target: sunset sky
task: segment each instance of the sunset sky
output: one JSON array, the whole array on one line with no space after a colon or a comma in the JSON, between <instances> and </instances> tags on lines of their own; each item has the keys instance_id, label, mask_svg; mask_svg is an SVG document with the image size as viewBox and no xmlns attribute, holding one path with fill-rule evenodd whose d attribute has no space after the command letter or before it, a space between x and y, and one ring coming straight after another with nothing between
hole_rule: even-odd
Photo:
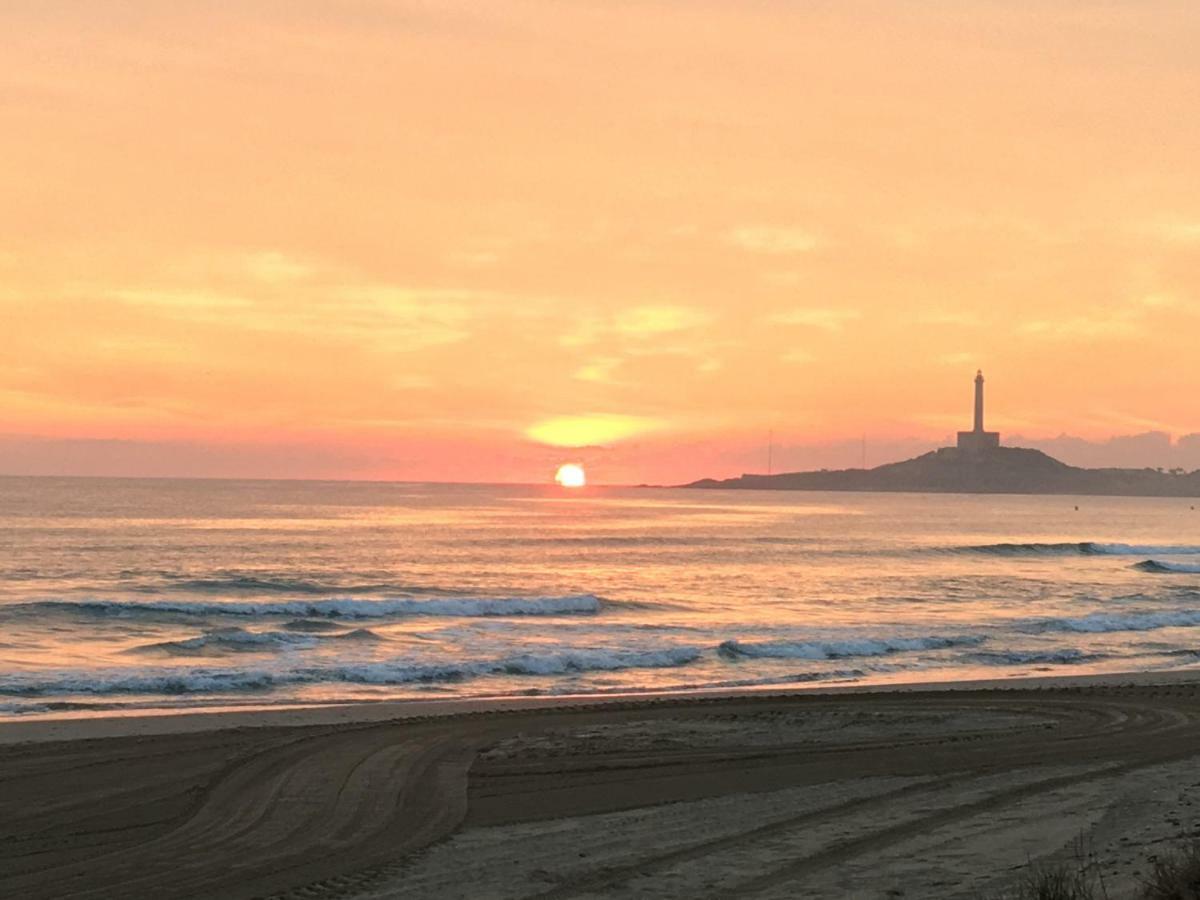
<instances>
[{"instance_id":1,"label":"sunset sky","mask_svg":"<svg viewBox=\"0 0 1200 900\"><path fill-rule=\"evenodd\" d=\"M1108 459L1092 445L1149 431L1181 438L1200 431L1200 23L1195 0L881 2L752 0L404 2L385 0L249 0L245 3L16 0L0 7L0 472L550 481L559 462L583 461L593 482L673 481L761 469L769 431L780 447L775 468L859 464L863 434L872 465L935 445L970 423L971 379L979 366L988 377L989 427L1033 441L1073 435L1055 445L1067 460ZM1200 439L1120 441L1122 464L1200 466Z\"/></svg>"}]
</instances>

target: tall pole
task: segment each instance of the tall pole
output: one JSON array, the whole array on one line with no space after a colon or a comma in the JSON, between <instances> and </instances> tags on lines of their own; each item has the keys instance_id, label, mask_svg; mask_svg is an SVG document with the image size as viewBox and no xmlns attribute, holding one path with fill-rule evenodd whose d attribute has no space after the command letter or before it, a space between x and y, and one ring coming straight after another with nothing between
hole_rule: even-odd
<instances>
[{"instance_id":1,"label":"tall pole","mask_svg":"<svg viewBox=\"0 0 1200 900\"><path fill-rule=\"evenodd\" d=\"M979 433L984 431L984 380L981 370L978 370L975 381L974 432Z\"/></svg>"}]
</instances>

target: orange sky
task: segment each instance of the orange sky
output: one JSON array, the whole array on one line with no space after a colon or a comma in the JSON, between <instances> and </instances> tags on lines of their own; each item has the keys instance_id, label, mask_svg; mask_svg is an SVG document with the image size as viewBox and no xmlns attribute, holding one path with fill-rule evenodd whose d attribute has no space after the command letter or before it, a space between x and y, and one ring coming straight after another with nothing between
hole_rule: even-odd
<instances>
[{"instance_id":1,"label":"orange sky","mask_svg":"<svg viewBox=\"0 0 1200 900\"><path fill-rule=\"evenodd\" d=\"M782 2L436 2L265 0L241 4L42 0L0 5L0 312L5 327L0 375L0 470L549 481L557 461L583 459L597 481L678 480L757 467L768 429L800 466L807 446L841 446L833 464L857 465L862 433L883 460L969 425L970 381L978 365L988 374L991 427L1032 438L1200 432L1200 17L1193 2Z\"/></svg>"}]
</instances>

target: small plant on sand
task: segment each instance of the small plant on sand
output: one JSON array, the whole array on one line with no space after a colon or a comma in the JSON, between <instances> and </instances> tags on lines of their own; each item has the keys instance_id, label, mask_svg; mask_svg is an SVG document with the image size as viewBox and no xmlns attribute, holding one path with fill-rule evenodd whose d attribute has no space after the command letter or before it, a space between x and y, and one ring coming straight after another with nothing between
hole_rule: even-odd
<instances>
[{"instance_id":1,"label":"small plant on sand","mask_svg":"<svg viewBox=\"0 0 1200 900\"><path fill-rule=\"evenodd\" d=\"M1062 866L1038 868L1029 874L1020 885L1016 897L1020 900L1102 900L1104 895L1090 871L1082 866Z\"/></svg>"},{"instance_id":2,"label":"small plant on sand","mask_svg":"<svg viewBox=\"0 0 1200 900\"><path fill-rule=\"evenodd\" d=\"M1200 900L1200 842L1193 842L1177 851L1154 861L1152 870L1145 882L1141 896L1142 900Z\"/></svg>"},{"instance_id":3,"label":"small plant on sand","mask_svg":"<svg viewBox=\"0 0 1200 900\"><path fill-rule=\"evenodd\" d=\"M1015 888L996 900L1108 900L1109 896L1102 877L1084 838L1080 837L1075 841L1073 857L1070 862L1031 864Z\"/></svg>"}]
</instances>

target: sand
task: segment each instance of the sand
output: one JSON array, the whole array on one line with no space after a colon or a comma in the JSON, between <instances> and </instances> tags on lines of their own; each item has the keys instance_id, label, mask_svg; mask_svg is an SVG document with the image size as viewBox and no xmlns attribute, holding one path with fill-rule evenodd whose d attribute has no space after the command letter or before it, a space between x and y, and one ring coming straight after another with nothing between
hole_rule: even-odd
<instances>
[{"instance_id":1,"label":"sand","mask_svg":"<svg viewBox=\"0 0 1200 900\"><path fill-rule=\"evenodd\" d=\"M1131 896L1150 856L1197 832L1200 796L1200 681L1178 673L1162 684L1091 679L879 691L810 692L552 701L534 698L487 704L394 704L116 719L28 721L0 727L0 896L30 898L128 898L909 897L992 897L1010 887L1029 862L1091 854L1112 898Z\"/></svg>"}]
</instances>

